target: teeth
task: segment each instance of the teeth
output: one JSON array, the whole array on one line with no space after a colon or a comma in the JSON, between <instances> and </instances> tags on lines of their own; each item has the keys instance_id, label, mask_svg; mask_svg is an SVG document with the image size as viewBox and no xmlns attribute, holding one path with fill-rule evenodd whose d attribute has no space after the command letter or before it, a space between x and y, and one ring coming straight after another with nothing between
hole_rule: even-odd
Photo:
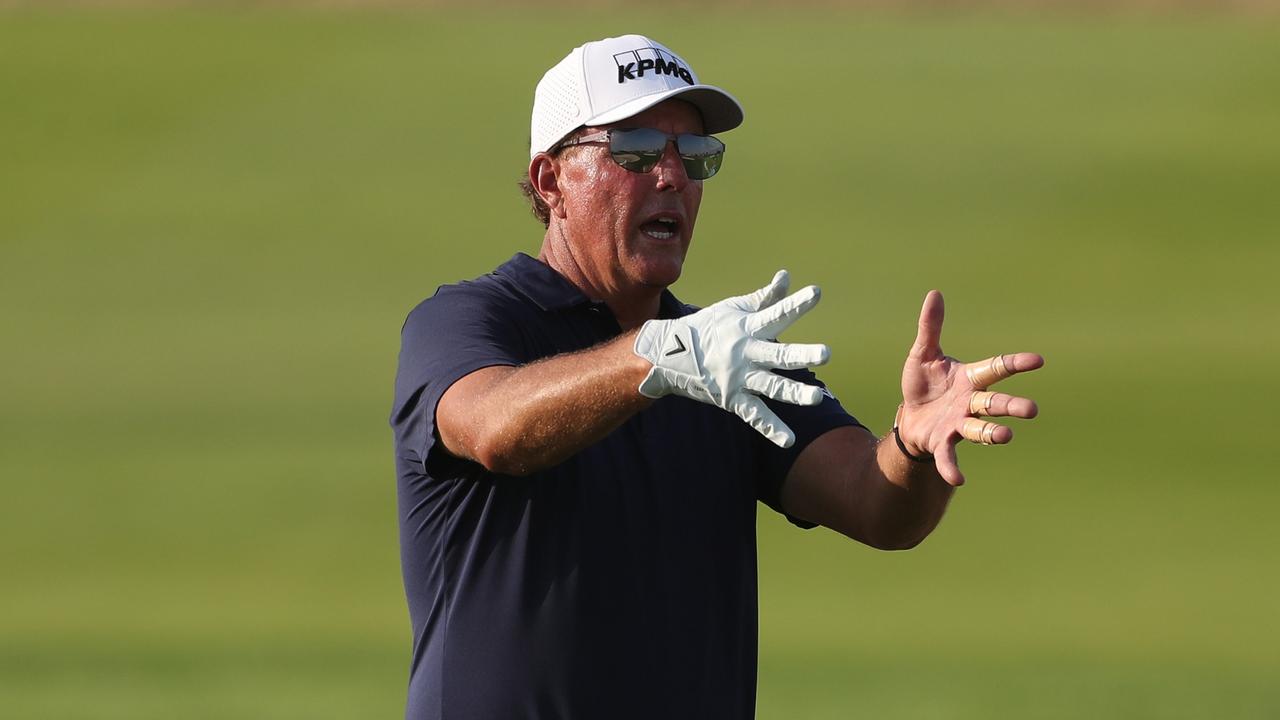
<instances>
[{"instance_id":1,"label":"teeth","mask_svg":"<svg viewBox=\"0 0 1280 720\"><path fill-rule=\"evenodd\" d=\"M667 218L655 219L654 224L660 226L665 229L660 230L656 229L648 230L645 232L652 237L659 239L669 239L676 235L675 231L678 225L677 221Z\"/></svg>"}]
</instances>

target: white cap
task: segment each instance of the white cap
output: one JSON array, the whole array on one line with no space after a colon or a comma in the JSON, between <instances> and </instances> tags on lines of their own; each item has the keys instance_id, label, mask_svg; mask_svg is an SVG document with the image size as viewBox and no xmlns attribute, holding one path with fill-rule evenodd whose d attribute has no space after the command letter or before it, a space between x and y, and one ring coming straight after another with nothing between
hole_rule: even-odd
<instances>
[{"instance_id":1,"label":"white cap","mask_svg":"<svg viewBox=\"0 0 1280 720\"><path fill-rule=\"evenodd\" d=\"M700 109L706 134L721 132L736 128L743 120L743 110L737 100L723 89L700 83L687 62L660 43L641 35L626 35L587 43L575 49L546 73L536 87L531 126L530 158L549 149L578 127L609 124L635 115L667 99L677 96Z\"/></svg>"}]
</instances>

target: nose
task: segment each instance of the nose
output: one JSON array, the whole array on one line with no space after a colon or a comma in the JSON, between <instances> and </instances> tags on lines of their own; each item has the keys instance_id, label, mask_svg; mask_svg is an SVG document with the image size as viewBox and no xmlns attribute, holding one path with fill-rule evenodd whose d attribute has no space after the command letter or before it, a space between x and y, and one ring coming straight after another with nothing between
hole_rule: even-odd
<instances>
[{"instance_id":1,"label":"nose","mask_svg":"<svg viewBox=\"0 0 1280 720\"><path fill-rule=\"evenodd\" d=\"M678 192L683 190L690 180L686 172L682 161L677 150L673 139L669 139L662 157L653 170L657 178L657 190L664 190L670 189Z\"/></svg>"}]
</instances>

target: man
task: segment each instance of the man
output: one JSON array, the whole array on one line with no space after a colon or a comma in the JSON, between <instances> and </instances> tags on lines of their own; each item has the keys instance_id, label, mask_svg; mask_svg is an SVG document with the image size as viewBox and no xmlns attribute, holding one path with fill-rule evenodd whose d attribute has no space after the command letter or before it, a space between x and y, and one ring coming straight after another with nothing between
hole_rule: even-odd
<instances>
[{"instance_id":1,"label":"man","mask_svg":"<svg viewBox=\"0 0 1280 720\"><path fill-rule=\"evenodd\" d=\"M754 712L756 657L755 505L761 500L804 528L820 524L877 548L912 548L936 526L961 476L953 447L961 437L988 444L1009 442L1012 432L975 415L1034 417L1034 402L984 390L998 379L1042 365L1040 356L1023 352L965 365L941 352L942 297L929 293L902 377L903 400L891 436L879 440L845 411L807 368L827 360L825 346L778 343L775 337L819 300L816 287L787 296L786 272L758 291L698 310L682 304L666 289L681 276L705 181L719 169L724 145L707 135L740 125L742 109L726 91L700 83L687 61L646 37L630 35L580 46L545 75L536 89L526 190L547 227L537 260L521 253L486 277L442 288L412 312L405 324L392 420L396 435L403 570L415 637L407 718L750 718Z\"/></svg>"}]
</instances>

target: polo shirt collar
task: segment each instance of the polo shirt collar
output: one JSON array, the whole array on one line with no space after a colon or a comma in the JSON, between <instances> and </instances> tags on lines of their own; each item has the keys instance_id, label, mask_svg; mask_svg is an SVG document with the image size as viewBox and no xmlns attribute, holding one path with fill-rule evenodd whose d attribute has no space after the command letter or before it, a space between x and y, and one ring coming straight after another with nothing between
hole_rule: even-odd
<instances>
[{"instance_id":1,"label":"polo shirt collar","mask_svg":"<svg viewBox=\"0 0 1280 720\"><path fill-rule=\"evenodd\" d=\"M507 279L542 309L552 311L564 309L589 302L588 298L572 284L548 265L524 253L518 253L497 269L496 273Z\"/></svg>"},{"instance_id":2,"label":"polo shirt collar","mask_svg":"<svg viewBox=\"0 0 1280 720\"><path fill-rule=\"evenodd\" d=\"M591 300L574 285L545 263L524 253L518 253L494 272L507 279L542 309L548 311L558 311L585 304L590 304ZM665 318L678 317L687 313L683 305L669 290L664 290L660 299L659 316Z\"/></svg>"}]
</instances>

